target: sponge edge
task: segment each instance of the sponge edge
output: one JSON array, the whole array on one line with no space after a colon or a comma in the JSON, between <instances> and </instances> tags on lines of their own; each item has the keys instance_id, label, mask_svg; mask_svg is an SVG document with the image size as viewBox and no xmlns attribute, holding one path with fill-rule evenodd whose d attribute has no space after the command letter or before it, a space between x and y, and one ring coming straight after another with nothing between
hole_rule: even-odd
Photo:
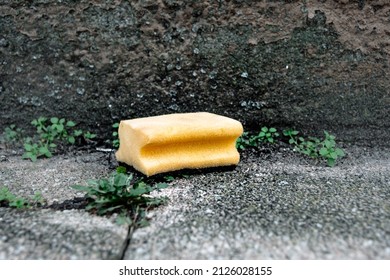
<instances>
[{"instance_id":1,"label":"sponge edge","mask_svg":"<svg viewBox=\"0 0 390 280\"><path fill-rule=\"evenodd\" d=\"M154 175L160 173L188 168L201 168L234 165L238 164L240 156L235 146L237 138L243 133L243 129L242 124L238 121L227 117L205 112L199 112L197 113L191 113L173 114L127 120L121 121L118 130L120 146L116 154L117 160L132 166L139 171L148 176Z\"/></svg>"}]
</instances>

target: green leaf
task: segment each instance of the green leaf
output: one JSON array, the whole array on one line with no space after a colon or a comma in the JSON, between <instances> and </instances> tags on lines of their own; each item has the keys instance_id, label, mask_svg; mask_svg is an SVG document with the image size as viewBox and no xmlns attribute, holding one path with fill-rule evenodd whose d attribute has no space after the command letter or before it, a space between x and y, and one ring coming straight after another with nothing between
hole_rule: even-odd
<instances>
[{"instance_id":1,"label":"green leaf","mask_svg":"<svg viewBox=\"0 0 390 280\"><path fill-rule=\"evenodd\" d=\"M30 157L29 157L33 163L34 162L37 161L37 155L33 154L32 153Z\"/></svg>"},{"instance_id":2,"label":"green leaf","mask_svg":"<svg viewBox=\"0 0 390 280\"><path fill-rule=\"evenodd\" d=\"M328 166L333 167L335 164L335 159L331 158L328 158L327 162Z\"/></svg>"},{"instance_id":3,"label":"green leaf","mask_svg":"<svg viewBox=\"0 0 390 280\"><path fill-rule=\"evenodd\" d=\"M325 135L327 139L334 140L335 138L335 136L328 133L329 132L324 131Z\"/></svg>"},{"instance_id":4,"label":"green leaf","mask_svg":"<svg viewBox=\"0 0 390 280\"><path fill-rule=\"evenodd\" d=\"M44 154L48 151L48 147L44 146L39 147L39 150L38 150L40 154Z\"/></svg>"},{"instance_id":5,"label":"green leaf","mask_svg":"<svg viewBox=\"0 0 390 280\"><path fill-rule=\"evenodd\" d=\"M52 156L51 150L50 152L48 149L44 155L48 158L51 158Z\"/></svg>"},{"instance_id":6,"label":"green leaf","mask_svg":"<svg viewBox=\"0 0 390 280\"><path fill-rule=\"evenodd\" d=\"M73 134L74 134L75 137L77 137L81 135L82 135L83 131L81 130L74 130Z\"/></svg>"},{"instance_id":7,"label":"green leaf","mask_svg":"<svg viewBox=\"0 0 390 280\"><path fill-rule=\"evenodd\" d=\"M10 192L8 188L6 187L4 187L0 189L0 201L11 201L17 198L16 197L16 196Z\"/></svg>"},{"instance_id":8,"label":"green leaf","mask_svg":"<svg viewBox=\"0 0 390 280\"><path fill-rule=\"evenodd\" d=\"M268 130L272 133L275 133L277 130L276 129L272 127L273 128L271 128Z\"/></svg>"},{"instance_id":9,"label":"green leaf","mask_svg":"<svg viewBox=\"0 0 390 280\"><path fill-rule=\"evenodd\" d=\"M23 154L22 157L24 159L29 159L34 162L37 160L37 155L35 153L29 152L27 152Z\"/></svg>"},{"instance_id":10,"label":"green leaf","mask_svg":"<svg viewBox=\"0 0 390 280\"><path fill-rule=\"evenodd\" d=\"M332 152L329 154L330 158L337 159L338 156L336 152Z\"/></svg>"},{"instance_id":11,"label":"green leaf","mask_svg":"<svg viewBox=\"0 0 390 280\"><path fill-rule=\"evenodd\" d=\"M24 159L31 159L31 156L34 154L31 152L27 152L23 154L22 157Z\"/></svg>"},{"instance_id":12,"label":"green leaf","mask_svg":"<svg viewBox=\"0 0 390 280\"><path fill-rule=\"evenodd\" d=\"M164 179L169 182L172 181L174 181L175 178L172 176L165 176Z\"/></svg>"},{"instance_id":13,"label":"green leaf","mask_svg":"<svg viewBox=\"0 0 390 280\"><path fill-rule=\"evenodd\" d=\"M57 117L52 117L50 120L52 124L58 124L59 120Z\"/></svg>"},{"instance_id":14,"label":"green leaf","mask_svg":"<svg viewBox=\"0 0 390 280\"><path fill-rule=\"evenodd\" d=\"M74 144L75 142L75 138L73 136L69 136L68 139L68 141L70 144Z\"/></svg>"},{"instance_id":15,"label":"green leaf","mask_svg":"<svg viewBox=\"0 0 390 280\"><path fill-rule=\"evenodd\" d=\"M33 150L33 146L30 144L26 144L28 143L24 144L24 149L27 151L32 151Z\"/></svg>"},{"instance_id":16,"label":"green leaf","mask_svg":"<svg viewBox=\"0 0 390 280\"><path fill-rule=\"evenodd\" d=\"M328 149L327 149L323 147L324 148L321 148L319 152L320 154L320 155L324 156L328 155L329 151L328 153Z\"/></svg>"},{"instance_id":17,"label":"green leaf","mask_svg":"<svg viewBox=\"0 0 390 280\"><path fill-rule=\"evenodd\" d=\"M59 124L56 126L56 130L60 133L62 133L64 130L64 125L63 124Z\"/></svg>"},{"instance_id":18,"label":"green leaf","mask_svg":"<svg viewBox=\"0 0 390 280\"><path fill-rule=\"evenodd\" d=\"M121 173L126 174L127 170L126 171L126 167L122 166L118 166L116 169L116 173Z\"/></svg>"},{"instance_id":19,"label":"green leaf","mask_svg":"<svg viewBox=\"0 0 390 280\"><path fill-rule=\"evenodd\" d=\"M142 186L138 186L137 188L134 188L129 191L129 195L133 197L137 197L149 192L150 191L146 189L146 188Z\"/></svg>"},{"instance_id":20,"label":"green leaf","mask_svg":"<svg viewBox=\"0 0 390 280\"><path fill-rule=\"evenodd\" d=\"M47 121L47 118L45 117L39 117L38 119L38 123L43 123Z\"/></svg>"},{"instance_id":21,"label":"green leaf","mask_svg":"<svg viewBox=\"0 0 390 280\"><path fill-rule=\"evenodd\" d=\"M343 150L339 148L338 147L335 151L337 155L341 157L345 156L345 154Z\"/></svg>"},{"instance_id":22,"label":"green leaf","mask_svg":"<svg viewBox=\"0 0 390 280\"><path fill-rule=\"evenodd\" d=\"M129 216L122 214L117 217L116 222L119 225L131 225L132 223L132 221Z\"/></svg>"},{"instance_id":23,"label":"green leaf","mask_svg":"<svg viewBox=\"0 0 390 280\"><path fill-rule=\"evenodd\" d=\"M262 126L261 131L266 132L268 132L268 128L267 127L263 127Z\"/></svg>"},{"instance_id":24,"label":"green leaf","mask_svg":"<svg viewBox=\"0 0 390 280\"><path fill-rule=\"evenodd\" d=\"M88 211L93 209L97 207L96 206L95 203L91 203L87 205L85 209Z\"/></svg>"},{"instance_id":25,"label":"green leaf","mask_svg":"<svg viewBox=\"0 0 390 280\"><path fill-rule=\"evenodd\" d=\"M151 224L145 219L143 219L137 223L140 228L149 226Z\"/></svg>"},{"instance_id":26,"label":"green leaf","mask_svg":"<svg viewBox=\"0 0 390 280\"><path fill-rule=\"evenodd\" d=\"M21 198L16 198L15 200L11 201L10 200L9 206L19 208L17 209L26 208L29 206L27 202L26 203L25 199Z\"/></svg>"},{"instance_id":27,"label":"green leaf","mask_svg":"<svg viewBox=\"0 0 390 280\"><path fill-rule=\"evenodd\" d=\"M324 146L329 149L332 148L332 144L331 141L327 140L324 141Z\"/></svg>"},{"instance_id":28,"label":"green leaf","mask_svg":"<svg viewBox=\"0 0 390 280\"><path fill-rule=\"evenodd\" d=\"M121 186L119 187L126 186L128 185L128 176L122 173L117 173L114 177L114 185L117 186Z\"/></svg>"},{"instance_id":29,"label":"green leaf","mask_svg":"<svg viewBox=\"0 0 390 280\"><path fill-rule=\"evenodd\" d=\"M124 207L124 205L119 205L115 206L109 207L105 209L105 212L111 212L117 209Z\"/></svg>"},{"instance_id":30,"label":"green leaf","mask_svg":"<svg viewBox=\"0 0 390 280\"><path fill-rule=\"evenodd\" d=\"M96 137L96 134L93 134L88 131L89 132L84 133L84 137L87 139L92 139Z\"/></svg>"},{"instance_id":31,"label":"green leaf","mask_svg":"<svg viewBox=\"0 0 390 280\"><path fill-rule=\"evenodd\" d=\"M33 198L31 199L37 203L43 204L44 203L44 199L41 193L39 192L35 192Z\"/></svg>"},{"instance_id":32,"label":"green leaf","mask_svg":"<svg viewBox=\"0 0 390 280\"><path fill-rule=\"evenodd\" d=\"M78 185L73 185L70 187L76 190L82 191L89 192L91 188L86 186Z\"/></svg>"},{"instance_id":33,"label":"green leaf","mask_svg":"<svg viewBox=\"0 0 390 280\"><path fill-rule=\"evenodd\" d=\"M74 127L76 124L72 121L67 121L66 126L69 127Z\"/></svg>"},{"instance_id":34,"label":"green leaf","mask_svg":"<svg viewBox=\"0 0 390 280\"><path fill-rule=\"evenodd\" d=\"M101 180L96 180L88 179L87 182L87 184L94 187L98 187L99 185L99 181Z\"/></svg>"},{"instance_id":35,"label":"green leaf","mask_svg":"<svg viewBox=\"0 0 390 280\"><path fill-rule=\"evenodd\" d=\"M113 180L109 180L105 179L98 180L98 188L94 190L104 193L108 191L113 191L115 189L113 183L111 183L114 179L112 178L109 179L113 179Z\"/></svg>"},{"instance_id":36,"label":"green leaf","mask_svg":"<svg viewBox=\"0 0 390 280\"><path fill-rule=\"evenodd\" d=\"M156 189L164 189L169 187L169 185L165 183L159 183L155 185Z\"/></svg>"}]
</instances>

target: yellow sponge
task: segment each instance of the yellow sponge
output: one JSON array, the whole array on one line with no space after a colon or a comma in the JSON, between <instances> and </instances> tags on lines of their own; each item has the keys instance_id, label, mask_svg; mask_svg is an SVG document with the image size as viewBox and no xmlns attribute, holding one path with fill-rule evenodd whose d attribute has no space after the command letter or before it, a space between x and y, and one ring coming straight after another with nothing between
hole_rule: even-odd
<instances>
[{"instance_id":1,"label":"yellow sponge","mask_svg":"<svg viewBox=\"0 0 390 280\"><path fill-rule=\"evenodd\" d=\"M240 156L235 146L237 138L243 133L243 129L242 124L238 121L227 117L205 112L199 112L197 113L191 113L173 114L127 120L121 121L118 130L120 146L116 153L116 157L119 162L123 162L134 167L134 168L148 176L154 175L160 173L188 168L200 168L233 165L238 164Z\"/></svg>"}]
</instances>

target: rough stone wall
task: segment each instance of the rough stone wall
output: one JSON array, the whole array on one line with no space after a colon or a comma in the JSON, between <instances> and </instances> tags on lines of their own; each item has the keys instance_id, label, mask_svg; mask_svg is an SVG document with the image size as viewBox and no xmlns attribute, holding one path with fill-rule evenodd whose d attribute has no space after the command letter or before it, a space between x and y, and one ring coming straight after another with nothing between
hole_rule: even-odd
<instances>
[{"instance_id":1,"label":"rough stone wall","mask_svg":"<svg viewBox=\"0 0 390 280\"><path fill-rule=\"evenodd\" d=\"M36 116L56 116L69 118L104 137L109 136L111 124L123 119L175 112L208 111L230 116L243 122L245 129L257 129L261 125L271 125L321 133L322 129L328 129L344 140L358 141L363 140L388 142L390 117L390 69L390 3L386 0L369 1L361 0L202 0L108 0L104 1L46 0L13 1L0 0L0 130L13 122L24 127Z\"/></svg>"}]
</instances>

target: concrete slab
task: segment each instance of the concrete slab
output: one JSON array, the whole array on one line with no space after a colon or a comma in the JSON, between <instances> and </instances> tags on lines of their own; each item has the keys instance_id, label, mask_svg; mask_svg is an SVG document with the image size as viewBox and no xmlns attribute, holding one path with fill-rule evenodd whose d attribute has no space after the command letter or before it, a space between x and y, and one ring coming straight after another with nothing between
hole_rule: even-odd
<instances>
[{"instance_id":1,"label":"concrete slab","mask_svg":"<svg viewBox=\"0 0 390 280\"><path fill-rule=\"evenodd\" d=\"M57 155L51 158L46 158L40 159L35 162L28 160L24 160L19 156L4 156L3 161L0 161L0 187L6 186L13 194L22 197L29 197L33 196L35 192L40 192L43 198L50 204L54 202L61 202L67 199L72 199L76 196L83 196L84 194L69 187L76 184L85 184L87 180L100 178L105 176L111 172L106 159L107 155L102 153L77 153L73 155Z\"/></svg>"},{"instance_id":2,"label":"concrete slab","mask_svg":"<svg viewBox=\"0 0 390 280\"><path fill-rule=\"evenodd\" d=\"M150 226L135 230L125 255L125 259L390 259L390 148L345 147L347 155L336 167L331 168L282 147L270 151L266 149L259 152L243 152L240 164L232 171L199 172L185 177L179 176L169 183L170 187L155 195L167 195L170 199L167 205L149 212ZM127 232L126 227L116 225L113 218L99 217L81 210L55 211L51 209L20 210L0 207L0 259L114 259L119 257ZM11 191L20 196L28 196L39 190L48 202L60 202L82 195L69 187L73 184L83 184L88 179L102 178L112 171L103 153L82 153L78 155L58 156L32 163L15 156L6 156L6 160L0 162L0 186L7 185Z\"/></svg>"},{"instance_id":3,"label":"concrete slab","mask_svg":"<svg viewBox=\"0 0 390 280\"><path fill-rule=\"evenodd\" d=\"M0 208L0 259L115 259L120 258L125 240L127 236L127 227L116 225L114 216L110 219L90 214L82 210L73 210L55 211L51 209L32 209L20 210L8 208ZM6 186L10 191L19 197L27 198L33 196L35 192L40 192L45 201L49 204L56 203L61 203L67 200L71 200L75 197L81 197L85 194L72 189L70 185L79 184L85 184L87 179L95 179L103 177L112 171L107 164L106 155L101 153L79 153L72 155L58 155L48 159L40 159L36 162L24 160L19 156L3 156L3 161L0 162L0 187Z\"/></svg>"},{"instance_id":4,"label":"concrete slab","mask_svg":"<svg viewBox=\"0 0 390 280\"><path fill-rule=\"evenodd\" d=\"M25 260L32 259L59 260L86 259L117 259L121 257L122 249L123 244L127 235L127 231L126 227L116 225L113 221L106 218L94 216L83 211L71 210L60 211L44 210L21 210L6 208L0 208L0 259L6 259L10 260L19 259Z\"/></svg>"},{"instance_id":5,"label":"concrete slab","mask_svg":"<svg viewBox=\"0 0 390 280\"><path fill-rule=\"evenodd\" d=\"M374 150L361 147L346 148L348 155L338 166L331 168L308 161L301 156L288 151L281 151L268 155L264 154L244 156L236 170L230 172L193 175L188 178L174 181L174 185L162 192L171 199L167 206L156 209L153 213L153 221L151 226L135 231L126 255L126 259L390 259L390 150Z\"/></svg>"}]
</instances>

